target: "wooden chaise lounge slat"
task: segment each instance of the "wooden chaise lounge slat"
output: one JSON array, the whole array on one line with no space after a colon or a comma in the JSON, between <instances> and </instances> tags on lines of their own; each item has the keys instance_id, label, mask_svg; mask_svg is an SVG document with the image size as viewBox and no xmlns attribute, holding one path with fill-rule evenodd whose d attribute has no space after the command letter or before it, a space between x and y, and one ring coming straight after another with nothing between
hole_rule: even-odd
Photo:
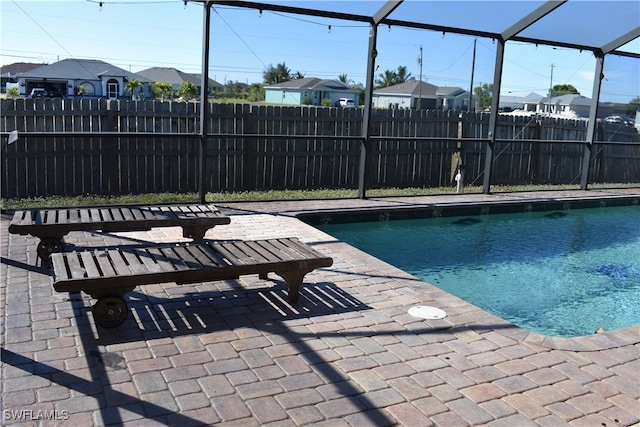
<instances>
[{"instance_id":1,"label":"wooden chaise lounge slat","mask_svg":"<svg viewBox=\"0 0 640 427\"><path fill-rule=\"evenodd\" d=\"M50 254L54 275L53 284L55 291L73 293L84 292L98 299L96 306L103 300L119 299L139 285L173 282L180 284L232 279L247 275L256 274L265 279L268 273L275 273L284 279L289 289L289 302L297 302L301 285L305 275L317 268L332 266L333 259L323 255L295 238L274 239L247 241L210 242L196 244L181 244L170 246L137 247L56 253ZM112 327L120 324L126 316L126 304L122 301L108 301L120 309L97 310L101 315L97 316L94 306L94 316L99 324Z\"/></svg>"},{"instance_id":2,"label":"wooden chaise lounge slat","mask_svg":"<svg viewBox=\"0 0 640 427\"><path fill-rule=\"evenodd\" d=\"M230 218L221 213L217 208L211 205L167 205L163 206L138 206L95 208L75 208L20 210L16 211L9 226L9 232L15 234L36 236L41 240L38 246L38 253L40 257L46 260L52 252L60 252L63 246L61 239L68 233L74 231L105 231L109 232L124 231L139 231L148 230L155 227L165 227L178 226L182 227L184 237L191 238L197 243L202 241L207 230L217 225L230 224Z\"/></svg>"}]
</instances>

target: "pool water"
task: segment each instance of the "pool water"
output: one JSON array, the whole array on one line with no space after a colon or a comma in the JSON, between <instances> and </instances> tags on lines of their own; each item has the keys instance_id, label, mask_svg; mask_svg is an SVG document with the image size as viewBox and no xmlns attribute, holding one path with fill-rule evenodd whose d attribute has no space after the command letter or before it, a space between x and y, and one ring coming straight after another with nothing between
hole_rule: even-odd
<instances>
[{"instance_id":1,"label":"pool water","mask_svg":"<svg viewBox=\"0 0 640 427\"><path fill-rule=\"evenodd\" d=\"M508 321L528 330L551 336L571 337L591 334L601 327L607 331L640 324L640 206L625 206L544 212L366 222L322 225L317 227L329 234Z\"/></svg>"}]
</instances>

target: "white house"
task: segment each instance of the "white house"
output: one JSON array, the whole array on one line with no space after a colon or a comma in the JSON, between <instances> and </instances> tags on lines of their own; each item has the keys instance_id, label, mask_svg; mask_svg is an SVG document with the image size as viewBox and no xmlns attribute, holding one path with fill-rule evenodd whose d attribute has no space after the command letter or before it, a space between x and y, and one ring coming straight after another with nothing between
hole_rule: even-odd
<instances>
[{"instance_id":1,"label":"white house","mask_svg":"<svg viewBox=\"0 0 640 427\"><path fill-rule=\"evenodd\" d=\"M580 117L588 117L591 104L591 99L578 94L567 94L551 98L551 103L548 97L543 98L536 103L536 111L542 113L548 113L560 115L576 115Z\"/></svg>"},{"instance_id":2,"label":"white house","mask_svg":"<svg viewBox=\"0 0 640 427\"><path fill-rule=\"evenodd\" d=\"M437 108L444 110L467 110L469 103L469 92L459 87L440 87L436 90L437 104Z\"/></svg>"},{"instance_id":3,"label":"white house","mask_svg":"<svg viewBox=\"0 0 640 427\"><path fill-rule=\"evenodd\" d=\"M351 88L346 84L337 80L325 80L317 78L302 78L276 84L265 86L265 101L269 103L279 104L308 105L322 105L323 99L328 99L333 107L340 98L345 98L352 99L357 107L359 104L359 91Z\"/></svg>"},{"instance_id":4,"label":"white house","mask_svg":"<svg viewBox=\"0 0 640 427\"><path fill-rule=\"evenodd\" d=\"M436 86L422 81L411 81L378 89L373 91L372 102L373 107L378 108L416 108L419 102L421 108L426 109L435 109L437 106Z\"/></svg>"},{"instance_id":5,"label":"white house","mask_svg":"<svg viewBox=\"0 0 640 427\"><path fill-rule=\"evenodd\" d=\"M100 60L74 59L65 59L58 62L36 68L22 73L17 79L20 86L20 93L24 96L28 95L33 88L42 88L53 94L64 97L77 95L79 86L84 87L86 91L85 96L94 97L105 97L111 99L116 99L123 96L132 96L125 89L126 82L137 78L142 84L141 90L145 95L149 95L149 79L122 69Z\"/></svg>"},{"instance_id":6,"label":"white house","mask_svg":"<svg viewBox=\"0 0 640 427\"><path fill-rule=\"evenodd\" d=\"M533 92L531 92L525 96L507 95L500 95L499 102L499 108L501 109L520 110L536 112L538 104L545 98L543 96Z\"/></svg>"},{"instance_id":7,"label":"white house","mask_svg":"<svg viewBox=\"0 0 640 427\"><path fill-rule=\"evenodd\" d=\"M413 109L417 108L426 109L454 109L459 110L467 108L469 97L468 92L458 87L440 87L421 81L414 80L412 81L377 89L373 91L372 105L377 108L409 108Z\"/></svg>"}]
</instances>

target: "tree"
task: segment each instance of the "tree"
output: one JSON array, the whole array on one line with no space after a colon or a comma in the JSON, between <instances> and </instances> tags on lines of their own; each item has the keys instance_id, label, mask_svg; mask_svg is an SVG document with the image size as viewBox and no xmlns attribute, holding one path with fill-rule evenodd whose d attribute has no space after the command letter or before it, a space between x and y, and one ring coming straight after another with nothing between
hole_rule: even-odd
<instances>
[{"instance_id":1,"label":"tree","mask_svg":"<svg viewBox=\"0 0 640 427\"><path fill-rule=\"evenodd\" d=\"M176 95L180 97L183 101L188 102L194 98L198 95L198 88L190 81L186 80L181 83L180 88L176 91Z\"/></svg>"},{"instance_id":2,"label":"tree","mask_svg":"<svg viewBox=\"0 0 640 427\"><path fill-rule=\"evenodd\" d=\"M231 81L227 82L227 88L229 88L230 89L232 94L237 97L241 97L247 86L243 83L239 81Z\"/></svg>"},{"instance_id":3,"label":"tree","mask_svg":"<svg viewBox=\"0 0 640 427\"><path fill-rule=\"evenodd\" d=\"M164 102L167 99L172 99L173 92L173 88L170 83L162 82L156 82L152 88L152 93L155 99L159 99Z\"/></svg>"},{"instance_id":4,"label":"tree","mask_svg":"<svg viewBox=\"0 0 640 427\"><path fill-rule=\"evenodd\" d=\"M384 73L379 74L379 78L375 80L376 88L390 87L389 86L395 85L396 74L394 71L390 70L385 70Z\"/></svg>"},{"instance_id":5,"label":"tree","mask_svg":"<svg viewBox=\"0 0 640 427\"><path fill-rule=\"evenodd\" d=\"M140 80L136 78L133 79L128 81L125 86L125 89L131 93L132 100L136 100L136 96L135 94L136 90L142 86L142 84Z\"/></svg>"},{"instance_id":6,"label":"tree","mask_svg":"<svg viewBox=\"0 0 640 427\"><path fill-rule=\"evenodd\" d=\"M248 100L253 102L264 101L265 99L265 90L264 88L261 84L255 83L249 87L248 92Z\"/></svg>"},{"instance_id":7,"label":"tree","mask_svg":"<svg viewBox=\"0 0 640 427\"><path fill-rule=\"evenodd\" d=\"M78 86L78 92L82 98L88 93L88 92L87 88L82 85Z\"/></svg>"},{"instance_id":8,"label":"tree","mask_svg":"<svg viewBox=\"0 0 640 427\"><path fill-rule=\"evenodd\" d=\"M285 63L283 62L274 67L271 65L263 72L263 76L264 84L268 85L273 84L286 82L291 80L291 70L287 67Z\"/></svg>"},{"instance_id":9,"label":"tree","mask_svg":"<svg viewBox=\"0 0 640 427\"><path fill-rule=\"evenodd\" d=\"M411 77L411 73L407 72L407 66L399 66L397 71L387 70L383 73L379 74L379 78L375 82L377 88L381 88L395 85L415 80L415 78Z\"/></svg>"},{"instance_id":10,"label":"tree","mask_svg":"<svg viewBox=\"0 0 640 427\"><path fill-rule=\"evenodd\" d=\"M398 84L407 82L415 80L411 75L412 74L407 72L407 67L405 66L399 66L396 75L396 83L394 84Z\"/></svg>"},{"instance_id":11,"label":"tree","mask_svg":"<svg viewBox=\"0 0 640 427\"><path fill-rule=\"evenodd\" d=\"M474 93L476 97L476 101L478 104L479 108L484 109L490 107L492 98L493 90L493 84L488 84L486 83L481 86L474 88Z\"/></svg>"},{"instance_id":12,"label":"tree","mask_svg":"<svg viewBox=\"0 0 640 427\"><path fill-rule=\"evenodd\" d=\"M292 81L293 80L296 80L305 78L305 75L299 71L296 72L296 73L291 76Z\"/></svg>"},{"instance_id":13,"label":"tree","mask_svg":"<svg viewBox=\"0 0 640 427\"><path fill-rule=\"evenodd\" d=\"M354 81L348 78L347 74L345 73L343 74L338 75L338 79L339 81L348 85L351 87L353 87L354 83Z\"/></svg>"},{"instance_id":14,"label":"tree","mask_svg":"<svg viewBox=\"0 0 640 427\"><path fill-rule=\"evenodd\" d=\"M10 88L6 90L6 97L9 99L14 99L19 98L20 94L20 90L19 87L13 86L15 87L10 87Z\"/></svg>"},{"instance_id":15,"label":"tree","mask_svg":"<svg viewBox=\"0 0 640 427\"><path fill-rule=\"evenodd\" d=\"M572 85L568 84L561 84L557 85L554 85L551 90L551 97L559 96L567 94L580 94L576 88Z\"/></svg>"}]
</instances>

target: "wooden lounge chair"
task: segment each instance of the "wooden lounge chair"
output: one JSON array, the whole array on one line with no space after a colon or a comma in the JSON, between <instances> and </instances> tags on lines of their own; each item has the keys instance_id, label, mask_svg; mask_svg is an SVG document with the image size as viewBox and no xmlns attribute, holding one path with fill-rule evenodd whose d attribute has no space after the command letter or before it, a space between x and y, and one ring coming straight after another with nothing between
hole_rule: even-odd
<instances>
[{"instance_id":1,"label":"wooden lounge chair","mask_svg":"<svg viewBox=\"0 0 640 427\"><path fill-rule=\"evenodd\" d=\"M197 244L180 244L172 246L160 246L76 251L50 254L54 275L54 289L59 292L77 293L82 291L97 299L92 311L96 323L105 327L117 327L127 318L128 308L122 297L139 285L173 282L180 284L232 279L245 275L258 274L261 279L266 279L268 273L272 272L283 278L288 286L290 302L297 302L301 285L306 274L317 268L332 266L332 258L324 256L295 238L244 241L208 242Z\"/></svg>"},{"instance_id":2,"label":"wooden lounge chair","mask_svg":"<svg viewBox=\"0 0 640 427\"><path fill-rule=\"evenodd\" d=\"M9 233L24 235L30 235L40 238L37 250L38 255L43 261L47 262L51 253L62 252L64 248L62 238L71 231L105 231L109 232L124 231L141 231L148 230L154 227L165 227L178 226L182 227L184 237L192 238L196 242L201 242L207 230L217 225L230 224L230 218L222 214L218 209L211 205L165 205L161 206L86 207L55 209L25 210L16 211L9 226Z\"/></svg>"}]
</instances>

